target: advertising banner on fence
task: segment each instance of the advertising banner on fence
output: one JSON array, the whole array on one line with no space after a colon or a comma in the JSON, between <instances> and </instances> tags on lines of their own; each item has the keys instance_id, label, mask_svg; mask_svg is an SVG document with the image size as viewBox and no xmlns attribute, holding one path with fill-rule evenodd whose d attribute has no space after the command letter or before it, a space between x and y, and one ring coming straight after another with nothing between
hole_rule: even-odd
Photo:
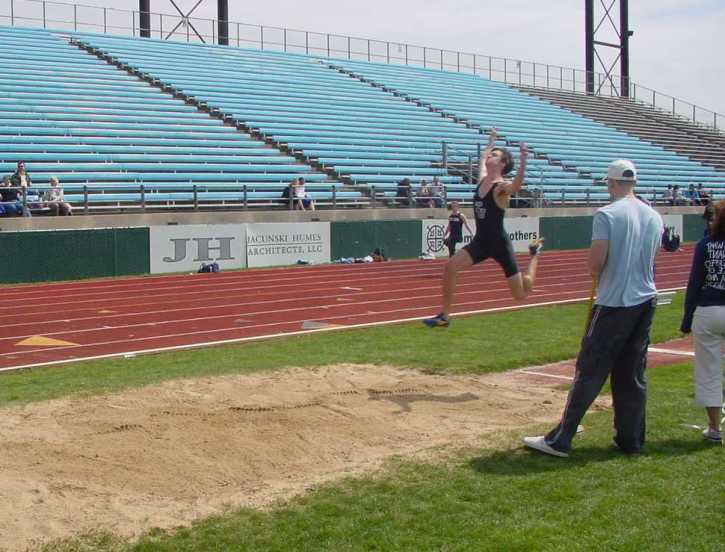
<instances>
[{"instance_id":1,"label":"advertising banner on fence","mask_svg":"<svg viewBox=\"0 0 725 552\"><path fill-rule=\"evenodd\" d=\"M248 224L246 229L247 261L249 267L257 267L281 265L291 265L301 261L314 264L331 262L330 222L312 222L310 223L260 223Z\"/></svg>"},{"instance_id":2,"label":"advertising banner on fence","mask_svg":"<svg viewBox=\"0 0 725 552\"><path fill-rule=\"evenodd\" d=\"M246 267L245 224L229 224L227 225L200 225L150 226L150 273L189 272L196 272L203 263L218 263L221 270Z\"/></svg>"},{"instance_id":3,"label":"advertising banner on fence","mask_svg":"<svg viewBox=\"0 0 725 552\"><path fill-rule=\"evenodd\" d=\"M526 252L530 241L539 237L539 217L534 217L504 218L504 226L509 235L515 252ZM448 222L447 219L428 219L422 221L422 252L431 254L437 257L443 257L448 255L448 251L443 241ZM463 242L457 245L457 249L465 245L472 239L472 235L463 227ZM475 231L475 222L472 217L468 217L468 224Z\"/></svg>"}]
</instances>

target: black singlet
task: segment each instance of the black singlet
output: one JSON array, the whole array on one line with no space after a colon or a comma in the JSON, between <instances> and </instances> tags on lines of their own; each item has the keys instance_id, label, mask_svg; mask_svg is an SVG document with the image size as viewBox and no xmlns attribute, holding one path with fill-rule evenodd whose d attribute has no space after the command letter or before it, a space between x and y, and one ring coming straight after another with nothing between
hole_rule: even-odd
<instances>
[{"instance_id":1,"label":"black singlet","mask_svg":"<svg viewBox=\"0 0 725 552\"><path fill-rule=\"evenodd\" d=\"M451 214L448 219L450 228L449 231L451 240L456 243L463 241L462 229L463 223L461 212L457 214Z\"/></svg>"},{"instance_id":2,"label":"black singlet","mask_svg":"<svg viewBox=\"0 0 725 552\"><path fill-rule=\"evenodd\" d=\"M507 278L519 272L512 245L503 224L505 210L500 208L495 202L494 193L499 183L496 182L482 199L479 194L479 186L475 190L473 199L476 230L474 238L463 248L469 253L475 265L489 258L496 260L502 267Z\"/></svg>"}]
</instances>

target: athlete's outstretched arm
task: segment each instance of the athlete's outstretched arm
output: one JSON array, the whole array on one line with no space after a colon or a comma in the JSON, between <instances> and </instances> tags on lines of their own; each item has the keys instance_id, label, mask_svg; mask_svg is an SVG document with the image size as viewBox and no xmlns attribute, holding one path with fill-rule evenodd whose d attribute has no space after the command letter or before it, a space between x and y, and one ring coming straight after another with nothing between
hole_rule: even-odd
<instances>
[{"instance_id":1,"label":"athlete's outstretched arm","mask_svg":"<svg viewBox=\"0 0 725 552\"><path fill-rule=\"evenodd\" d=\"M479 161L479 175L478 184L486 177L487 173L485 162L486 159L491 152L495 145L497 138L497 131L496 127L492 127L489 133L489 141L487 146L481 154Z\"/></svg>"},{"instance_id":2,"label":"athlete's outstretched arm","mask_svg":"<svg viewBox=\"0 0 725 552\"><path fill-rule=\"evenodd\" d=\"M515 177L512 181L500 186L501 191L500 193L510 196L517 194L519 190L523 187L526 169L528 154L528 145L523 141L520 145L520 153L518 170Z\"/></svg>"}]
</instances>

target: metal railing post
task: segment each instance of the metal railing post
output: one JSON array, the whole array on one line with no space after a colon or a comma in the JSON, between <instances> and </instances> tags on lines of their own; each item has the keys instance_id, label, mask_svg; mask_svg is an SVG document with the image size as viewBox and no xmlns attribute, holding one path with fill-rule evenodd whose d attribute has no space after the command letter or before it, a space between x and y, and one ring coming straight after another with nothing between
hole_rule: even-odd
<instances>
[{"instance_id":1,"label":"metal railing post","mask_svg":"<svg viewBox=\"0 0 725 552\"><path fill-rule=\"evenodd\" d=\"M369 63L371 60L371 43L369 38L367 41L367 59Z\"/></svg>"},{"instance_id":2,"label":"metal railing post","mask_svg":"<svg viewBox=\"0 0 725 552\"><path fill-rule=\"evenodd\" d=\"M347 47L348 59L351 59L351 39L349 35L347 38Z\"/></svg>"},{"instance_id":3,"label":"metal railing post","mask_svg":"<svg viewBox=\"0 0 725 552\"><path fill-rule=\"evenodd\" d=\"M390 43L388 42L386 42L386 52L387 64L390 64Z\"/></svg>"},{"instance_id":4,"label":"metal railing post","mask_svg":"<svg viewBox=\"0 0 725 552\"><path fill-rule=\"evenodd\" d=\"M447 169L448 167L448 146L447 144L444 140L442 143L442 160L443 168Z\"/></svg>"},{"instance_id":5,"label":"metal railing post","mask_svg":"<svg viewBox=\"0 0 725 552\"><path fill-rule=\"evenodd\" d=\"M469 182L473 183L473 160L471 155L468 155L468 172Z\"/></svg>"},{"instance_id":6,"label":"metal railing post","mask_svg":"<svg viewBox=\"0 0 725 552\"><path fill-rule=\"evenodd\" d=\"M132 36L134 37L136 36L135 31L135 11L132 11ZM187 35L188 33L188 26L187 28ZM188 38L187 41L188 43Z\"/></svg>"},{"instance_id":7,"label":"metal railing post","mask_svg":"<svg viewBox=\"0 0 725 552\"><path fill-rule=\"evenodd\" d=\"M473 54L473 74L475 75L477 74L476 59L476 54Z\"/></svg>"},{"instance_id":8,"label":"metal railing post","mask_svg":"<svg viewBox=\"0 0 725 552\"><path fill-rule=\"evenodd\" d=\"M566 197L566 193L564 189L562 187L561 196L561 204L562 206L565 205Z\"/></svg>"},{"instance_id":9,"label":"metal railing post","mask_svg":"<svg viewBox=\"0 0 725 552\"><path fill-rule=\"evenodd\" d=\"M14 26L14 0L11 0L10 3L10 12L11 26Z\"/></svg>"},{"instance_id":10,"label":"metal railing post","mask_svg":"<svg viewBox=\"0 0 725 552\"><path fill-rule=\"evenodd\" d=\"M424 64L424 68L428 67L427 66L426 55L426 47L423 48L424 60L423 58Z\"/></svg>"},{"instance_id":11,"label":"metal railing post","mask_svg":"<svg viewBox=\"0 0 725 552\"><path fill-rule=\"evenodd\" d=\"M243 206L244 210L248 210L248 187L246 183L243 186Z\"/></svg>"},{"instance_id":12,"label":"metal railing post","mask_svg":"<svg viewBox=\"0 0 725 552\"><path fill-rule=\"evenodd\" d=\"M376 188L374 184L370 186L371 196L371 205L373 209L377 208Z\"/></svg>"},{"instance_id":13,"label":"metal railing post","mask_svg":"<svg viewBox=\"0 0 725 552\"><path fill-rule=\"evenodd\" d=\"M142 211L145 211L146 206L145 193L145 186L143 183L140 185L141 203L141 207Z\"/></svg>"},{"instance_id":14,"label":"metal railing post","mask_svg":"<svg viewBox=\"0 0 725 552\"><path fill-rule=\"evenodd\" d=\"M457 52L457 72L460 72L460 52L461 51Z\"/></svg>"},{"instance_id":15,"label":"metal railing post","mask_svg":"<svg viewBox=\"0 0 725 552\"><path fill-rule=\"evenodd\" d=\"M444 52L441 48L440 53L440 59L441 71L443 71L444 65Z\"/></svg>"},{"instance_id":16,"label":"metal railing post","mask_svg":"<svg viewBox=\"0 0 725 552\"><path fill-rule=\"evenodd\" d=\"M337 205L337 186L334 184L332 184L332 204L334 209L336 209Z\"/></svg>"},{"instance_id":17,"label":"metal railing post","mask_svg":"<svg viewBox=\"0 0 725 552\"><path fill-rule=\"evenodd\" d=\"M504 64L504 82L507 82L507 58L503 58Z\"/></svg>"},{"instance_id":18,"label":"metal railing post","mask_svg":"<svg viewBox=\"0 0 725 552\"><path fill-rule=\"evenodd\" d=\"M546 68L546 87L549 88L550 86L550 67L547 63Z\"/></svg>"},{"instance_id":19,"label":"metal railing post","mask_svg":"<svg viewBox=\"0 0 725 552\"><path fill-rule=\"evenodd\" d=\"M488 75L489 80L493 80L492 77L492 60L491 56L488 56L488 61L489 61L488 65L488 69L489 77Z\"/></svg>"},{"instance_id":20,"label":"metal railing post","mask_svg":"<svg viewBox=\"0 0 725 552\"><path fill-rule=\"evenodd\" d=\"M159 16L159 38L162 39L163 39L163 14L160 13Z\"/></svg>"},{"instance_id":21,"label":"metal railing post","mask_svg":"<svg viewBox=\"0 0 725 552\"><path fill-rule=\"evenodd\" d=\"M305 33L305 50L306 54L309 54L309 33L307 30Z\"/></svg>"},{"instance_id":22,"label":"metal railing post","mask_svg":"<svg viewBox=\"0 0 725 552\"><path fill-rule=\"evenodd\" d=\"M42 10L43 24L43 28L46 28L46 4L45 0L42 3Z\"/></svg>"},{"instance_id":23,"label":"metal railing post","mask_svg":"<svg viewBox=\"0 0 725 552\"><path fill-rule=\"evenodd\" d=\"M260 26L260 50L264 50L264 27L262 26Z\"/></svg>"},{"instance_id":24,"label":"metal railing post","mask_svg":"<svg viewBox=\"0 0 725 552\"><path fill-rule=\"evenodd\" d=\"M480 159L481 155L481 144L479 141L477 144L477 159Z\"/></svg>"},{"instance_id":25,"label":"metal railing post","mask_svg":"<svg viewBox=\"0 0 725 552\"><path fill-rule=\"evenodd\" d=\"M74 9L74 31L78 32L77 31L77 22L78 24L77 17L77 4L75 4L73 5Z\"/></svg>"},{"instance_id":26,"label":"metal railing post","mask_svg":"<svg viewBox=\"0 0 725 552\"><path fill-rule=\"evenodd\" d=\"M23 213L24 217L28 209L27 202L27 189L26 187L22 187L22 197Z\"/></svg>"},{"instance_id":27,"label":"metal railing post","mask_svg":"<svg viewBox=\"0 0 725 552\"><path fill-rule=\"evenodd\" d=\"M408 64L408 44L405 44L405 61L406 67Z\"/></svg>"},{"instance_id":28,"label":"metal railing post","mask_svg":"<svg viewBox=\"0 0 725 552\"><path fill-rule=\"evenodd\" d=\"M84 195L83 204L84 214L88 214L89 210L89 203L88 188L87 184L83 184L83 197Z\"/></svg>"},{"instance_id":29,"label":"metal railing post","mask_svg":"<svg viewBox=\"0 0 725 552\"><path fill-rule=\"evenodd\" d=\"M193 206L194 210L198 210L198 188L197 184L193 184Z\"/></svg>"},{"instance_id":30,"label":"metal railing post","mask_svg":"<svg viewBox=\"0 0 725 552\"><path fill-rule=\"evenodd\" d=\"M330 47L330 37L329 32L326 36L327 52L327 56L329 59L331 50Z\"/></svg>"},{"instance_id":31,"label":"metal railing post","mask_svg":"<svg viewBox=\"0 0 725 552\"><path fill-rule=\"evenodd\" d=\"M285 27L283 30L283 51L286 52L287 52L287 30Z\"/></svg>"},{"instance_id":32,"label":"metal railing post","mask_svg":"<svg viewBox=\"0 0 725 552\"><path fill-rule=\"evenodd\" d=\"M240 47L240 24L238 21L236 25L237 35L237 47Z\"/></svg>"}]
</instances>

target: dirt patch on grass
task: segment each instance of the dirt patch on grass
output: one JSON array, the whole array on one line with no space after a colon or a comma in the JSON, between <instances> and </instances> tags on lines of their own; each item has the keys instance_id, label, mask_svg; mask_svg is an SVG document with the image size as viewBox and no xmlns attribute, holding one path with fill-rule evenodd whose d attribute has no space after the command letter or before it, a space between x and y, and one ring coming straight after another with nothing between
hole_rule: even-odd
<instances>
[{"instance_id":1,"label":"dirt patch on grass","mask_svg":"<svg viewBox=\"0 0 725 552\"><path fill-rule=\"evenodd\" d=\"M315 369L292 369L253 376L234 376L175 381L116 394L91 398L49 401L0 411L0 549L14 550L93 529L105 529L121 535L133 535L154 527L170 528L238 506L260 507L304 491L321 482L374 468L391 455L409 453L443 445L467 445L485 442L485 433L556 420L566 398L556 379L550 384L534 383L517 372L476 377L428 375L413 371L379 366L340 365Z\"/></svg>"}]
</instances>

